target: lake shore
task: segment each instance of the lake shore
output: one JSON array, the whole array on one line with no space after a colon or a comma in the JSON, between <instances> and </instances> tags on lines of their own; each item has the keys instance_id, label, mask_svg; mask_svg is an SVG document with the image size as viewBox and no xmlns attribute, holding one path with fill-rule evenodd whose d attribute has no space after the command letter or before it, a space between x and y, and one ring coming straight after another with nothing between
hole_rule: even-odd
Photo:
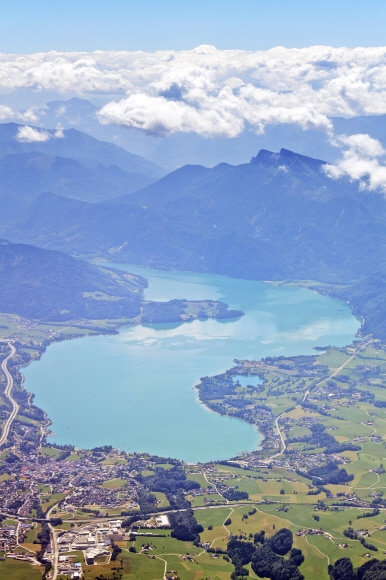
<instances>
[{"instance_id":1,"label":"lake shore","mask_svg":"<svg viewBox=\"0 0 386 580\"><path fill-rule=\"evenodd\" d=\"M189 449L194 460L204 460L192 448L205 446L214 434L204 430L208 415L204 407L199 423L192 427L183 451L177 454L169 445L179 428L187 430L186 422L193 425L195 398L181 399L181 391L194 393L191 388L197 384L197 379L206 372L211 375L225 371L235 358L256 358L279 351L285 351L289 354L310 352L314 346L335 340L345 344L352 342L358 327L347 305L298 289L275 289L261 283L193 273L159 272L140 269L151 282L145 298L153 300L166 300L173 296L195 300L206 298L226 301L232 307L242 307L247 314L238 321L221 323L214 321L194 321L188 325L149 325L122 330L119 335L86 339L94 344L106 340L105 349L95 351L93 359L109 355L116 365L117 357L127 373L127 381L120 372L118 377L114 375L114 381L118 381L117 404L122 405L127 398L127 389L131 394L131 403L127 405L128 410L139 403L146 427L140 422L134 430L137 435L125 442L128 436L117 438L106 426L110 421L125 424L122 414L112 412L104 422L96 418L96 422L103 425L103 443L110 442L119 447L129 450L151 450L146 444L155 438L160 439L161 429L171 432L170 420L176 429L161 441L157 453L188 458ZM42 377L30 372L36 365L29 366L26 373L26 387L37 394L36 402L45 408L53 419L54 430L59 433L60 441L64 442L69 433L79 435L75 420L61 421L57 417L56 404L52 397L52 374L62 367L53 361L48 375L45 389L35 388L30 379L41 383ZM82 338L75 347L63 347L64 367L75 354L75 350L84 355L75 359L75 365L81 372L81 384L85 386L87 379L94 383L95 398L103 400L104 387L95 387L95 375L103 373L103 368L96 374L90 361L88 350ZM261 438L250 446L243 444L247 438L243 435L238 448L228 448L216 456L223 460L242 451L258 447ZM146 369L149 365L155 370L157 378L171 372L174 380L184 388L175 384L170 392L170 383L156 386ZM177 351L175 359L158 363L156 359L146 357L154 345L166 360L169 352ZM221 429L212 449L227 443L229 428ZM101 435L97 441L73 440L79 448L102 443ZM66 385L73 383L74 377L68 375L64 383L56 384L55 389L66 390ZM70 418L78 414L73 406L66 404L65 416ZM83 399L78 389L76 394L67 394L70 400ZM132 366L124 366L130 350L133 354ZM149 401L158 408L161 414L149 411ZM141 392L146 384L152 386L145 397ZM274 313L262 308L263 298ZM306 309L312 320L307 320L301 312ZM92 408L87 396L83 408ZM205 432L201 444L196 432ZM54 345L37 365L46 360ZM84 423L86 418L79 413L78 421ZM191 372L190 379L186 380L186 367ZM185 362L184 353L186 347L190 353ZM192 366L192 357L201 359ZM134 270L131 266L122 265L123 269ZM237 301L242 295L245 305ZM84 373L85 365L92 374ZM147 373L145 382L143 377L144 367ZM131 392L133 382L139 384ZM269 341L273 333L276 342ZM181 406L173 405L177 398ZM170 403L165 409L165 401ZM254 309L255 315L249 314ZM175 417L182 417L182 422Z\"/></svg>"}]
</instances>

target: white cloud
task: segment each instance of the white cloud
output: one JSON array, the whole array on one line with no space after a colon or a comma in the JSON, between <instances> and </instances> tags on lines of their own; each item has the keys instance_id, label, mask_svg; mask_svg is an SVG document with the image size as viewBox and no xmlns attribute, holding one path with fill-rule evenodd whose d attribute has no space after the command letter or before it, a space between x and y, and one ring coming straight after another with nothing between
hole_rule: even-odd
<instances>
[{"instance_id":1,"label":"white cloud","mask_svg":"<svg viewBox=\"0 0 386 580\"><path fill-rule=\"evenodd\" d=\"M15 114L13 110L9 107L4 105L0 105L0 121L3 121L8 120L14 118Z\"/></svg>"},{"instance_id":2,"label":"white cloud","mask_svg":"<svg viewBox=\"0 0 386 580\"><path fill-rule=\"evenodd\" d=\"M233 137L241 133L247 124L260 134L268 124L295 123L304 129L315 128L330 132L331 126L328 116L351 116L386 113L386 51L385 47L348 49L317 46L301 49L288 49L280 47L266 51L219 50L210 46L202 46L190 51L121 52L65 53L53 52L28 55L12 55L0 54L0 89L30 88L36 90L51 90L76 93L81 95L103 93L119 96L100 110L100 122L136 127L146 132L164 135L179 131L194 131L207 137L217 135Z\"/></svg>"},{"instance_id":3,"label":"white cloud","mask_svg":"<svg viewBox=\"0 0 386 580\"><path fill-rule=\"evenodd\" d=\"M385 152L385 151L381 143L367 134L355 134L350 136L344 135L339 135L334 138L333 143L339 146L343 145L348 147L350 151L354 152L360 156L368 158L382 156Z\"/></svg>"},{"instance_id":4,"label":"white cloud","mask_svg":"<svg viewBox=\"0 0 386 580\"><path fill-rule=\"evenodd\" d=\"M56 129L53 136L55 137L53 138L64 138L65 135L64 134L62 126L59 124Z\"/></svg>"},{"instance_id":5,"label":"white cloud","mask_svg":"<svg viewBox=\"0 0 386 580\"><path fill-rule=\"evenodd\" d=\"M23 126L18 128L18 133L17 131L16 139L20 142L30 143L35 142L45 142L49 140L51 136L48 132L44 130L40 130L29 126Z\"/></svg>"},{"instance_id":6,"label":"white cloud","mask_svg":"<svg viewBox=\"0 0 386 580\"><path fill-rule=\"evenodd\" d=\"M16 136L17 141L22 142L28 143L37 142L45 142L51 139L56 138L64 138L64 133L62 127L60 126L54 131L50 131L29 126L22 126L18 128Z\"/></svg>"},{"instance_id":7,"label":"white cloud","mask_svg":"<svg viewBox=\"0 0 386 580\"><path fill-rule=\"evenodd\" d=\"M10 107L6 105L0 105L0 120L1 122L14 120L26 122L32 122L38 120L34 110L30 109L24 112L19 112L14 110Z\"/></svg>"},{"instance_id":8,"label":"white cloud","mask_svg":"<svg viewBox=\"0 0 386 580\"><path fill-rule=\"evenodd\" d=\"M352 180L358 180L362 189L366 188L370 190L374 190L381 189L386 191L386 167L378 158L386 153L380 142L366 134L357 134L352 136L342 135L336 136L331 143L337 146L343 146L342 156L336 165L325 165L323 168L328 175L334 179L338 179L342 177L347 177Z\"/></svg>"},{"instance_id":9,"label":"white cloud","mask_svg":"<svg viewBox=\"0 0 386 580\"><path fill-rule=\"evenodd\" d=\"M135 94L126 99L116 102L112 102L103 107L98 116L101 123L123 125L140 129L150 134L165 136L174 132L187 132L192 131L208 137L213 135L229 137L234 137L241 133L244 127L243 119L234 114L228 107L219 107L214 102L212 108L207 107L198 109L184 102L172 101L162 97L155 97L142 94Z\"/></svg>"}]
</instances>

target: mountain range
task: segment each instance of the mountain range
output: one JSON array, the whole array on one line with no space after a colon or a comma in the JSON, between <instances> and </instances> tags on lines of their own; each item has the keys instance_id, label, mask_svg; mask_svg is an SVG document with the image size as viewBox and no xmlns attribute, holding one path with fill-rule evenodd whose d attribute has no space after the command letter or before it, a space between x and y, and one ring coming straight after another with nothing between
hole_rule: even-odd
<instances>
[{"instance_id":1,"label":"mountain range","mask_svg":"<svg viewBox=\"0 0 386 580\"><path fill-rule=\"evenodd\" d=\"M101 164L92 168L86 166L73 159L51 156L39 153L26 153L6 155L0 158L0 199L2 210L0 217L0 224L8 223L17 220L26 213L32 201L42 192L49 191L68 197L93 202L103 201L129 193L152 182L154 180L142 174L128 173L116 165L105 166Z\"/></svg>"},{"instance_id":2,"label":"mountain range","mask_svg":"<svg viewBox=\"0 0 386 580\"><path fill-rule=\"evenodd\" d=\"M275 125L268 125L260 135L247 126L243 133L232 139L217 137L208 139L194 133L175 133L165 137L160 137L148 135L136 129L110 125L102 125L99 121L97 115L99 109L108 99L96 104L88 100L75 97L67 100L59 99L47 102L44 106L37 110L38 119L37 123L44 127L56 127L59 122L66 129L75 128L94 136L98 139L116 144L130 151L134 151L171 171L186 164L202 164L208 166L214 166L222 162L233 164L243 164L260 149L276 150L281 147L306 155L323 159L330 162L336 161L340 154L340 150L332 145L327 134L319 130L304 130L296 124L286 123ZM348 134L364 133L380 140L386 149L386 115L369 115L349 118L337 117L331 118L335 134Z\"/></svg>"},{"instance_id":3,"label":"mountain range","mask_svg":"<svg viewBox=\"0 0 386 580\"><path fill-rule=\"evenodd\" d=\"M157 182L129 195L121 196L108 203L91 204L48 193L39 196L33 204L28 218L4 233L12 239L81 255L112 257L117 261L138 263L160 268L173 268L205 271L252 279L280 279L291 278L320 280L325 283L342 283L358 280L378 266L386 244L386 204L383 194L360 191L357 184L345 179L333 180L322 170L326 163L282 149L279 154L263 150L248 163L237 166L221 164L212 169L199 166L186 166L171 173Z\"/></svg>"},{"instance_id":4,"label":"mountain range","mask_svg":"<svg viewBox=\"0 0 386 580\"><path fill-rule=\"evenodd\" d=\"M108 200L114 197L130 193L155 181L161 176L165 174L164 170L156 165L113 144L100 141L86 134L73 129L66 131L41 130L11 123L0 125L0 202L2 210L0 214L0 224L12 222L22 217L38 194L48 191L73 198L94 202Z\"/></svg>"},{"instance_id":5,"label":"mountain range","mask_svg":"<svg viewBox=\"0 0 386 580\"><path fill-rule=\"evenodd\" d=\"M73 128L67 130L32 128L32 133L21 125L10 123L0 125L0 234L15 243L29 244L75 256L94 257L167 269L171 268L211 272L249 279L266 280L304 279L323 283L319 291L327 292L350 302L355 311L365 319L364 328L386 339L384 308L386 304L386 269L383 258L386 245L386 204L384 194L363 190L347 178L331 179L326 172L326 162L282 147L278 154L263 148L250 162L237 165L221 163L209 168L202 165L186 165L166 175L165 169L112 143L101 141ZM80 107L82 122L92 126L95 122L97 107L85 100L73 99L66 102L54 102L46 106L46 121L66 115L69 124ZM352 119L333 119L336 131L348 133L367 132L386 142L386 122L382 116ZM281 126L275 139L287 132L288 141L293 141L297 129L292 126ZM317 143L309 132L302 132L310 139Z\"/></svg>"},{"instance_id":6,"label":"mountain range","mask_svg":"<svg viewBox=\"0 0 386 580\"><path fill-rule=\"evenodd\" d=\"M344 179L334 180L327 175L325 162L282 149L279 153L263 150L247 164L233 166L223 163L211 169L201 166L184 166L139 191L101 203L89 203L49 193L40 194L33 202L27 218L8 228L3 228L3 235L15 242L23 242L87 257L102 257L118 262L135 263L157 268L203 271L256 280L278 280L293 279L314 280L324 284L323 290L350 302L356 312L365 317L365 328L386 339L384 308L379 312L380 303L386 302L386 271L383 257L386 247L386 201L383 193L360 190L358 183Z\"/></svg>"},{"instance_id":7,"label":"mountain range","mask_svg":"<svg viewBox=\"0 0 386 580\"><path fill-rule=\"evenodd\" d=\"M167 173L164 169L138 155L132 153L112 143L101 141L83 132L72 128L67 130L42 129L38 127L30 127L33 131L23 132L25 126L13 123L0 124L0 157L9 154L33 152L38 152L46 155L64 157L74 159L89 167L94 167L100 164L107 166L112 165L117 165L129 173L143 174L149 177L158 178Z\"/></svg>"}]
</instances>

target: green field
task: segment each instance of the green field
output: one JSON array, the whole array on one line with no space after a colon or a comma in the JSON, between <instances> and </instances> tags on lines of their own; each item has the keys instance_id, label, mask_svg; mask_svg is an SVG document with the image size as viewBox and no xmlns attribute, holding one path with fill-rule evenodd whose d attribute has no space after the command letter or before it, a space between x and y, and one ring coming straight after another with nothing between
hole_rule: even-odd
<instances>
[{"instance_id":1,"label":"green field","mask_svg":"<svg viewBox=\"0 0 386 580\"><path fill-rule=\"evenodd\" d=\"M124 487L127 483L127 481L123 479L111 479L113 480L108 480L103 482L102 487L103 487L111 489L119 489Z\"/></svg>"},{"instance_id":2,"label":"green field","mask_svg":"<svg viewBox=\"0 0 386 580\"><path fill-rule=\"evenodd\" d=\"M0 579L5 580L41 580L42 576L43 567L39 568L33 567L28 563L13 560L6 558L5 561L0 561Z\"/></svg>"},{"instance_id":3,"label":"green field","mask_svg":"<svg viewBox=\"0 0 386 580\"><path fill-rule=\"evenodd\" d=\"M158 507L161 508L167 507L171 504L170 503L165 494L161 492L152 492L153 495L159 500Z\"/></svg>"},{"instance_id":4,"label":"green field","mask_svg":"<svg viewBox=\"0 0 386 580\"><path fill-rule=\"evenodd\" d=\"M190 502L197 520L204 528L199 539L213 548L226 548L231 534L250 540L255 533L264 530L268 538L283 526L293 532L294 546L303 550L305 560L300 569L306 580L313 578L316 570L321 580L328 580L327 565L344 556L350 557L356 567L368 561L369 556L384 560L386 553L386 500L382 500L386 486L386 409L379 405L386 402L386 350L375 341L352 357L355 350L352 346L338 349L328 348L319 356L282 358L256 364L249 374L260 374L265 380L259 393L246 393L244 405L250 421L259 425L261 408L265 413L266 438L271 443L256 453L246 453L237 459L240 466L219 464L201 465L183 465L188 479L195 481L203 488L219 489L220 493L195 496L188 493L184 497ZM149 530L162 536L139 536L133 544L123 540L120 546L123 550L117 562L84 567L86 580L92 580L101 575L108 579L122 556L122 580L162 580L165 569L176 570L181 580L229 580L234 567L222 557L214 557L203 549L171 537L171 530ZM109 466L129 464L131 458L114 450L100 458L105 480L101 487L119 490L127 485L125 470L109 469ZM319 483L306 475L311 466L326 464L333 460L351 476L347 483ZM41 577L41 571L26 564L8 560L0 563L0 578L19 580ZM144 477L154 475L157 468L167 470L174 466L170 463L155 463L160 460L143 453L135 467ZM41 483L38 487L44 512L63 498L64 494L51 494L51 486ZM159 487L167 492L151 491L158 501L157 508L168 508L178 497L166 487ZM330 450L319 440L312 439L316 425L322 425L338 447ZM30 332L42 338L50 332L63 332L64 326L40 325ZM56 464L55 459L62 451L48 445L41 449L42 460ZM349 526L358 532L367 531L366 540L370 547L364 547L359 540L346 537L344 532ZM275 419L280 415L279 427L286 444L286 452L280 453L281 448L272 435L276 433ZM248 499L227 502L225 498L230 488L248 494ZM37 526L27 534L26 547L38 548L39 544L32 544L41 528ZM84 450L70 455L65 461L76 461L92 453ZM94 518L94 514L88 514L77 509L71 518ZM370 517L358 517L378 506L382 506L380 513ZM350 501L366 501L369 507L348 507ZM108 510L110 516L121 516L122 507ZM34 357L37 352L30 346L24 350ZM235 396L243 398L246 390L239 388ZM142 547L151 544L148 554L140 553ZM32 425L37 422L23 417L23 424ZM351 449L341 451L341 444L351 444ZM66 520L61 529L70 529L71 522ZM137 553L128 552L129 545L135 545ZM300 404L307 389L306 407ZM223 397L229 410L232 398ZM306 466L297 474L298 465ZM10 477L3 473L0 481ZM270 459L274 453L277 463ZM28 473L23 480L28 484ZM345 481L338 478L327 481Z\"/></svg>"}]
</instances>

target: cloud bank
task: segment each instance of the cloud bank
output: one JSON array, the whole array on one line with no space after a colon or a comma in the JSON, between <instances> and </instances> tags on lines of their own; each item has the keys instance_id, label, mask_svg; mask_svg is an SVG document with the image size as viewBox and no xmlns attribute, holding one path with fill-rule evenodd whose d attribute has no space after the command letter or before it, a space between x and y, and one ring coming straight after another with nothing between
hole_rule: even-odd
<instances>
[{"instance_id":1,"label":"cloud bank","mask_svg":"<svg viewBox=\"0 0 386 580\"><path fill-rule=\"evenodd\" d=\"M302 49L287 49L280 47L267 51L220 50L205 45L189 51L126 52L62 53L54 52L29 55L0 55L0 89L26 88L83 94L105 94L122 95L101 109L99 116L101 122L135 127L152 134L166 135L179 131L192 131L207 137L214 136L235 137L247 127L261 134L267 124L295 123L305 129L316 128L328 131L332 128L328 116L351 116L386 113L386 48L335 48L318 46Z\"/></svg>"},{"instance_id":2,"label":"cloud bank","mask_svg":"<svg viewBox=\"0 0 386 580\"><path fill-rule=\"evenodd\" d=\"M22 122L32 122L37 120L37 116L33 109L23 112L15 111L10 107L6 105L0 105L0 122L12 120Z\"/></svg>"},{"instance_id":3,"label":"cloud bank","mask_svg":"<svg viewBox=\"0 0 386 580\"><path fill-rule=\"evenodd\" d=\"M373 191L379 189L386 191L386 166L381 163L379 159L386 153L381 143L377 140L372 138L366 134L358 134L350 136L342 135L336 136L333 141L336 146L343 147L342 157L336 165L328 165L324 166L324 170L331 178L336 179L343 177L347 177L352 180L358 180L362 189L368 189Z\"/></svg>"},{"instance_id":4,"label":"cloud bank","mask_svg":"<svg viewBox=\"0 0 386 580\"><path fill-rule=\"evenodd\" d=\"M348 49L317 46L300 49L277 48L266 51L219 50L211 46L205 45L189 51L125 52L62 53L54 52L25 55L0 55L0 91L16 89L50 90L81 95L110 95L111 99L98 113L99 122L138 129L146 133L164 137L176 132L194 132L207 138L214 137L235 138L247 129L262 134L266 126L285 123L296 124L305 130L313 128L325 131L335 145L342 148L342 158L338 164L327 169L330 177L337 178L346 175L371 189L386 188L386 170L379 158L385 153L380 144L368 136L333 136L330 117L386 114L386 47ZM22 139L44 140L44 133L33 134L30 127ZM0 105L0 120L18 114ZM33 122L34 111L25 112L27 122Z\"/></svg>"}]
</instances>

